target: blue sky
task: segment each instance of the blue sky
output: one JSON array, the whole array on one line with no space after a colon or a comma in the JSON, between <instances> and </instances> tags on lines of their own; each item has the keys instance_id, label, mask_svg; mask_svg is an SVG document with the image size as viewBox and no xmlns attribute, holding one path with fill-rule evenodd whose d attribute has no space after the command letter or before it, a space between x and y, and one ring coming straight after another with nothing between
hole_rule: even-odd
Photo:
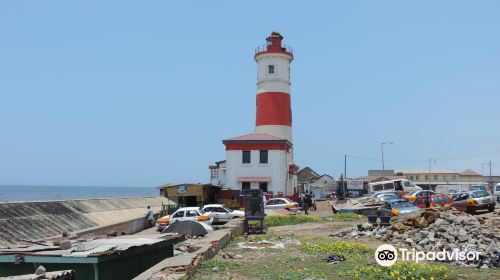
<instances>
[{"instance_id":1,"label":"blue sky","mask_svg":"<svg viewBox=\"0 0 500 280\"><path fill-rule=\"evenodd\" d=\"M1 1L0 6L0 184L87 185L153 186L167 182L208 182L208 163L226 158L222 139L253 132L255 120L256 66L252 53L274 29L285 36L285 44L293 46L295 58L292 64L292 98L295 160L299 165L338 177L342 171L344 154L349 154L347 176L366 175L368 169L380 169L380 142L393 141L394 145L385 146L386 169L427 168L427 158L439 159L432 167L459 170L470 168L481 172L482 163L493 159L493 174L500 174L500 36L500 1L486 1L334 1L297 4L287 1L180 1L146 1Z\"/></svg>"}]
</instances>

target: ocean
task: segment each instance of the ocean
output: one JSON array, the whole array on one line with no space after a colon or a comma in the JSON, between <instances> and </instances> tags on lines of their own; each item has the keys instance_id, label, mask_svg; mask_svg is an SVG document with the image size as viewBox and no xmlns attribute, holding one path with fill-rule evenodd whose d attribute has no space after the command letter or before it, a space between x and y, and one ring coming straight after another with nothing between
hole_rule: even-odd
<instances>
[{"instance_id":1,"label":"ocean","mask_svg":"<svg viewBox=\"0 0 500 280\"><path fill-rule=\"evenodd\" d=\"M77 199L100 198L123 197L134 197L157 196L159 195L159 190L153 187L116 187L78 186L16 186L0 185L0 202L13 201L43 201L56 200Z\"/></svg>"}]
</instances>

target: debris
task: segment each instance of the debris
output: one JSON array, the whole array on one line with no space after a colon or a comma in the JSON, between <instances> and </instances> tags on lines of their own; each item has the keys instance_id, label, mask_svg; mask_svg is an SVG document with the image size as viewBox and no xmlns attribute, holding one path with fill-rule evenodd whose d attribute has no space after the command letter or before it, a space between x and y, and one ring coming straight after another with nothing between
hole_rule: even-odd
<instances>
[{"instance_id":1,"label":"debris","mask_svg":"<svg viewBox=\"0 0 500 280\"><path fill-rule=\"evenodd\" d=\"M243 256L239 254L234 254L226 252L223 252L221 251L222 258L227 259L239 259L243 258Z\"/></svg>"},{"instance_id":2,"label":"debris","mask_svg":"<svg viewBox=\"0 0 500 280\"><path fill-rule=\"evenodd\" d=\"M331 264L335 264L345 260L344 256L337 254L331 254L323 259Z\"/></svg>"}]
</instances>

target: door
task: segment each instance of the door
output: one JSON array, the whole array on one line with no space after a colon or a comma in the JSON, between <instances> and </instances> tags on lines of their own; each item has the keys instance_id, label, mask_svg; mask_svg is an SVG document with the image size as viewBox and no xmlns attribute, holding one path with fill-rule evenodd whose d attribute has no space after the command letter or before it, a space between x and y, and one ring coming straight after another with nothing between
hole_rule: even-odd
<instances>
[{"instance_id":1,"label":"door","mask_svg":"<svg viewBox=\"0 0 500 280\"><path fill-rule=\"evenodd\" d=\"M214 207L214 211L215 219L220 222L226 222L230 220L230 218L229 214L226 209L225 209L221 207Z\"/></svg>"},{"instance_id":2,"label":"door","mask_svg":"<svg viewBox=\"0 0 500 280\"><path fill-rule=\"evenodd\" d=\"M184 211L178 211L172 215L172 222L170 223L174 223L175 222L184 220Z\"/></svg>"}]
</instances>

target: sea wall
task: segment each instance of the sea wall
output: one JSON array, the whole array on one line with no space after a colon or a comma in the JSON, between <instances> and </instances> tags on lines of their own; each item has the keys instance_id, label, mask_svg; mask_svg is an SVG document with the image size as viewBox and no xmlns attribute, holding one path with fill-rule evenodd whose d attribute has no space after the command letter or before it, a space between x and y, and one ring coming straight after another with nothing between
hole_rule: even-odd
<instances>
[{"instance_id":1,"label":"sea wall","mask_svg":"<svg viewBox=\"0 0 500 280\"><path fill-rule=\"evenodd\" d=\"M37 240L60 235L64 232L84 232L99 228L110 230L115 230L113 225L120 225L135 228L138 223L142 223L142 219L146 214L146 207L150 205L154 212L160 212L162 205L176 204L164 197L144 197L142 198L113 198L33 202L10 202L0 203L0 247L4 247L27 240ZM126 223L124 222L139 219L134 223ZM118 232L125 231L118 228Z\"/></svg>"}]
</instances>

